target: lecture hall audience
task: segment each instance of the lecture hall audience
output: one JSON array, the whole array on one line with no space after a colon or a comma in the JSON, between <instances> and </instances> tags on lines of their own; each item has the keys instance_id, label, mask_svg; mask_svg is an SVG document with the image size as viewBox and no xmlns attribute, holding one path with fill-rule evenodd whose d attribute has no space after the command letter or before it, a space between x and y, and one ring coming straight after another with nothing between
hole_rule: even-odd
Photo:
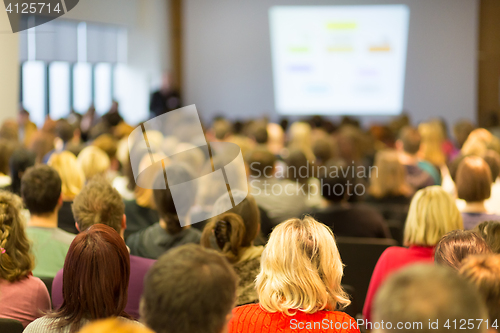
<instances>
[{"instance_id":1,"label":"lecture hall audience","mask_svg":"<svg viewBox=\"0 0 500 333\"><path fill-rule=\"evenodd\" d=\"M397 117L387 124L375 124L366 132L355 118L345 118L337 125L319 116L292 122L284 118L278 125L265 118L233 122L221 116L204 128L209 141L237 143L244 158L247 175L227 172L226 177L247 184L252 195L214 182L187 185L179 196L174 196L164 172L186 182L228 164L224 157L185 141L182 137L164 136L159 129L146 131L152 152L128 136L134 128L122 121L117 103L100 119L92 108L83 117L73 111L66 119L47 120L38 130L25 110L20 110L18 122L10 120L0 126L0 187L21 196L0 192L0 318L16 319L30 332L123 332L250 332L320 332L323 319L333 324L333 331L352 332L371 328L366 321L360 326L346 313L364 305L357 288L342 287L343 267L335 237L355 237L357 242L391 243L372 237L400 239L394 224L404 227L404 247L388 247L376 262L363 309L364 319L370 322L385 320L415 321L420 318L423 322L452 316L485 318L499 319L499 260L493 253L500 253L500 140L489 131L462 120L454 128L455 139L448 138L445 122L434 119L412 128L409 117ZM133 176L151 166L151 158L164 161L160 173L144 171L141 182ZM227 210L227 190L236 204ZM52 300L46 290L52 277ZM131 320L140 319L148 328ZM468 286L459 276L472 282Z\"/></svg>"},{"instance_id":2,"label":"lecture hall audience","mask_svg":"<svg viewBox=\"0 0 500 333\"><path fill-rule=\"evenodd\" d=\"M119 233L123 239L126 228L126 216L124 213L124 204L118 192L103 178L95 177L87 183L80 193L76 196L72 205L73 213L75 217L77 230L83 231L96 224L104 224L109 226ZM128 287L128 298L125 311L135 319L139 319L139 307L140 299L143 289L144 276L154 262L153 260L132 255L130 255L130 279ZM52 302L56 310L63 304L63 279L64 271L63 269L58 272L53 281L52 286Z\"/></svg>"}]
</instances>

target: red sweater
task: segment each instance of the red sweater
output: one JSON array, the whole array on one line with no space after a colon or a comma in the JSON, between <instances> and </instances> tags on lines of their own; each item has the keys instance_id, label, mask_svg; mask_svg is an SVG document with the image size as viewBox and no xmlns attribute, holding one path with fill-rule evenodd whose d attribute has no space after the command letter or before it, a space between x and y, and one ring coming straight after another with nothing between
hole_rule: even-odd
<instances>
[{"instance_id":1,"label":"red sweater","mask_svg":"<svg viewBox=\"0 0 500 333\"><path fill-rule=\"evenodd\" d=\"M345 313L336 311L319 311L313 314L307 314L299 311L293 316L288 316L282 313L270 313L261 308L259 304L251 304L238 307L233 310L233 317L229 324L229 333L272 333L311 332L319 332L360 333L355 320Z\"/></svg>"},{"instance_id":2,"label":"red sweater","mask_svg":"<svg viewBox=\"0 0 500 333\"><path fill-rule=\"evenodd\" d=\"M385 250L379 259L376 265L370 281L370 283L365 302L363 312L364 319L367 321L372 321L372 305L375 296L380 286L390 274L408 265L419 262L434 262L434 247L410 246L409 248L399 247L391 247Z\"/></svg>"}]
</instances>

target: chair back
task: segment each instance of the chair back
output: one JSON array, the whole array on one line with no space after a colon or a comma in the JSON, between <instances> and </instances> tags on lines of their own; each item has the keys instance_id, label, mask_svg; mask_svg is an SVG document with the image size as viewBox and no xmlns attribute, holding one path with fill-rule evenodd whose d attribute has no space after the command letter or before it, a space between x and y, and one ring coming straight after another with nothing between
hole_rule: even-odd
<instances>
[{"instance_id":1,"label":"chair back","mask_svg":"<svg viewBox=\"0 0 500 333\"><path fill-rule=\"evenodd\" d=\"M10 319L0 318L0 332L5 333L22 333L24 329L24 328L21 322L13 319Z\"/></svg>"},{"instance_id":2,"label":"chair back","mask_svg":"<svg viewBox=\"0 0 500 333\"><path fill-rule=\"evenodd\" d=\"M397 241L390 239L366 238L342 237L337 237L336 240L342 261L345 265L344 276L342 280L342 284L351 286L356 292L356 308L355 310L357 314L362 313L364 303L373 271L378 260L382 253L389 247L398 245Z\"/></svg>"}]
</instances>

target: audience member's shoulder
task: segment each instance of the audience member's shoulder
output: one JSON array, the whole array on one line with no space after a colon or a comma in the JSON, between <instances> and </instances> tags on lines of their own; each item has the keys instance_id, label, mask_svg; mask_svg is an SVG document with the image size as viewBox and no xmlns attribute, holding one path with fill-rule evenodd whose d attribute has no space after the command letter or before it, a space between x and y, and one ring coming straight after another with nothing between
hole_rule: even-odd
<instances>
[{"instance_id":1,"label":"audience member's shoulder","mask_svg":"<svg viewBox=\"0 0 500 333\"><path fill-rule=\"evenodd\" d=\"M28 325L23 332L24 333L35 333L42 332L47 333L54 332L56 331L49 328L54 321L55 320L45 316L35 320Z\"/></svg>"},{"instance_id":2,"label":"audience member's shoulder","mask_svg":"<svg viewBox=\"0 0 500 333\"><path fill-rule=\"evenodd\" d=\"M54 232L54 238L60 241L69 245L70 245L76 236L76 235L73 234L63 230L59 228L56 228Z\"/></svg>"},{"instance_id":3,"label":"audience member's shoulder","mask_svg":"<svg viewBox=\"0 0 500 333\"><path fill-rule=\"evenodd\" d=\"M131 269L142 267L147 269L153 265L156 261L155 259L146 258L134 255L130 255L130 261Z\"/></svg>"}]
</instances>

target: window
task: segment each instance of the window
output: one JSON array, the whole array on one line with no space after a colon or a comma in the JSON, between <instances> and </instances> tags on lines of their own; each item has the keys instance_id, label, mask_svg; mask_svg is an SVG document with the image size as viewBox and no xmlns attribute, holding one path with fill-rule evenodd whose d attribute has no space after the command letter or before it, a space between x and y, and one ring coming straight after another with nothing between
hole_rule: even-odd
<instances>
[{"instance_id":1,"label":"window","mask_svg":"<svg viewBox=\"0 0 500 333\"><path fill-rule=\"evenodd\" d=\"M56 120L68 116L71 110L70 99L70 64L65 62L52 62L49 67L49 107L50 111L49 114L52 119Z\"/></svg>"},{"instance_id":2,"label":"window","mask_svg":"<svg viewBox=\"0 0 500 333\"><path fill-rule=\"evenodd\" d=\"M112 103L112 65L108 63L100 63L95 66L94 87L95 104L96 112L100 115L102 115L109 111Z\"/></svg>"},{"instance_id":3,"label":"window","mask_svg":"<svg viewBox=\"0 0 500 333\"><path fill-rule=\"evenodd\" d=\"M22 64L22 83L23 97L22 104L24 108L30 112L31 120L38 126L42 126L45 120L46 94L46 68L44 63L40 61L30 61Z\"/></svg>"},{"instance_id":4,"label":"window","mask_svg":"<svg viewBox=\"0 0 500 333\"><path fill-rule=\"evenodd\" d=\"M73 69L73 97L74 95L73 106L75 111L82 114L86 112L92 104L92 66L87 63L76 63Z\"/></svg>"}]
</instances>

